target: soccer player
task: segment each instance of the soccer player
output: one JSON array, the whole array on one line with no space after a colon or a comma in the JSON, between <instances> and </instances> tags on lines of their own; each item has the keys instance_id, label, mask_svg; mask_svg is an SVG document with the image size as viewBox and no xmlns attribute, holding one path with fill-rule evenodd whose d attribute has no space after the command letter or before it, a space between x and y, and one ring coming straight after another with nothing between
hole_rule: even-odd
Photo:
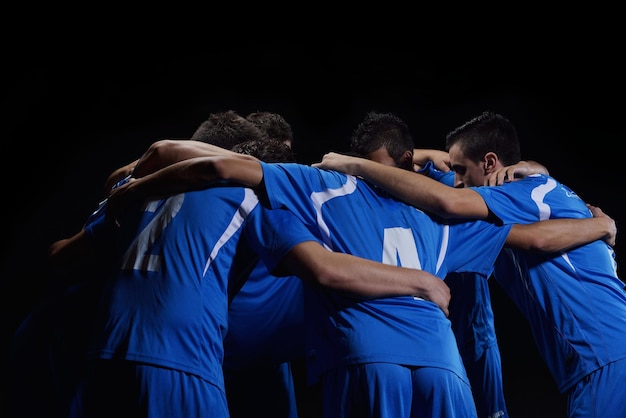
<instances>
[{"instance_id":1,"label":"soccer player","mask_svg":"<svg viewBox=\"0 0 626 418\"><path fill-rule=\"evenodd\" d=\"M496 263L494 277L528 321L540 354L551 373L560 391L567 396L568 417L622 416L626 410L626 386L614 383L626 380L626 346L621 342L626 340L626 294L623 281L618 277L615 255L610 245L615 240L604 242L600 240L549 256L508 249L501 254ZM520 160L520 145L515 126L503 116L492 112L484 112L449 132L446 138L446 146L455 175L454 189L430 179L360 158L333 153L325 155L318 167L340 170L363 177L408 203L446 218L492 219L503 224L535 222L541 220L564 218L589 218L591 214L585 202L572 190L549 175L537 174L518 179L525 171L503 169ZM494 177L509 180L499 187L484 187Z\"/></svg>"},{"instance_id":2,"label":"soccer player","mask_svg":"<svg viewBox=\"0 0 626 418\"><path fill-rule=\"evenodd\" d=\"M613 231L614 223L604 217L576 221L566 220L536 223L532 225L498 226L484 221L439 223L426 214L387 196L358 178L299 164L269 164L205 144L158 141L142 156L137 167L141 177L114 191L107 215L114 221L120 208L137 199L214 185L216 181L235 181L256 190L271 216L274 211L287 209L330 250L347 253L393 265L422 269L443 278L449 271L474 271L486 278L491 272L495 258L505 242L529 250L556 250L603 237ZM460 417L477 417L470 388L449 321L441 309L424 299L409 297L380 298L360 301L342 294L307 287L305 294L306 301L308 378L312 381L322 379L324 417L364 416L393 417L407 416ZM279 233L265 230L275 222L260 222L257 247L271 272L284 254L283 235L295 240L287 227L279 228ZM152 169L160 166L165 168L152 174L142 170L142 159Z\"/></svg>"},{"instance_id":3,"label":"soccer player","mask_svg":"<svg viewBox=\"0 0 626 418\"><path fill-rule=\"evenodd\" d=\"M453 272L446 275L445 282L451 288L452 297L449 307L450 313L449 317L471 386L479 417L508 417L503 387L500 351L497 340L488 284L487 280L478 274L467 272L459 273ZM413 171L418 163L420 173L430 176L452 186L454 179L454 171L444 172L436 168L433 162L417 155L433 154L433 150L417 150L408 125L395 114L369 111L353 132L350 141L350 149L353 154L384 164Z\"/></svg>"}]
</instances>

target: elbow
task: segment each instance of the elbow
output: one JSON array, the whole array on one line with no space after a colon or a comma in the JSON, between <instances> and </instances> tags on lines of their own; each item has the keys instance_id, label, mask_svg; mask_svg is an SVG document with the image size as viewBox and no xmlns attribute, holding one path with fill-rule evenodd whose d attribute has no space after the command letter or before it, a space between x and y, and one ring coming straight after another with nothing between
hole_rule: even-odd
<instances>
[{"instance_id":1,"label":"elbow","mask_svg":"<svg viewBox=\"0 0 626 418\"><path fill-rule=\"evenodd\" d=\"M332 263L319 263L316 267L313 276L314 282L321 287L338 291L344 290L347 286L347 282L350 278L339 275L340 269L332 266Z\"/></svg>"},{"instance_id":2,"label":"elbow","mask_svg":"<svg viewBox=\"0 0 626 418\"><path fill-rule=\"evenodd\" d=\"M331 268L328 268L324 263L320 263L316 265L316 266L313 272L312 277L313 281L318 285L327 288L333 288L334 282L335 282L333 273Z\"/></svg>"},{"instance_id":3,"label":"elbow","mask_svg":"<svg viewBox=\"0 0 626 418\"><path fill-rule=\"evenodd\" d=\"M147 151L140 158L134 168L132 175L137 178L143 177L156 171L172 163L167 161L169 156L170 156L172 147L175 146L175 141L171 140L161 140L151 144Z\"/></svg>"},{"instance_id":4,"label":"elbow","mask_svg":"<svg viewBox=\"0 0 626 418\"><path fill-rule=\"evenodd\" d=\"M175 150L177 146L180 146L180 141L172 140L159 140L151 145L145 155L150 158L152 162L161 166L161 167L178 161L178 159L173 157L176 153L172 150Z\"/></svg>"},{"instance_id":5,"label":"elbow","mask_svg":"<svg viewBox=\"0 0 626 418\"><path fill-rule=\"evenodd\" d=\"M205 174L209 175L209 177L228 181L232 181L236 179L236 175L239 170L237 170L236 164L233 164L228 157L211 157L205 159L206 164L202 171Z\"/></svg>"},{"instance_id":6,"label":"elbow","mask_svg":"<svg viewBox=\"0 0 626 418\"><path fill-rule=\"evenodd\" d=\"M467 202L463 199L457 199L453 197L448 198L438 199L433 202L432 209L433 213L444 219L453 219L463 217L463 213L459 212L459 208L463 208L467 206Z\"/></svg>"},{"instance_id":7,"label":"elbow","mask_svg":"<svg viewBox=\"0 0 626 418\"><path fill-rule=\"evenodd\" d=\"M482 197L476 191L466 188L452 189L448 187L447 193L443 194L435 201L436 213L440 216L446 219L457 219L461 218L468 219L488 219L490 214L489 210Z\"/></svg>"},{"instance_id":8,"label":"elbow","mask_svg":"<svg viewBox=\"0 0 626 418\"><path fill-rule=\"evenodd\" d=\"M439 216L445 219L450 219L454 218L454 211L457 203L451 202L447 200L442 200L435 203L433 211Z\"/></svg>"},{"instance_id":9,"label":"elbow","mask_svg":"<svg viewBox=\"0 0 626 418\"><path fill-rule=\"evenodd\" d=\"M563 249L563 248L554 245L554 240L550 238L544 237L540 234L533 234L527 242L527 246L526 250L532 252L548 253L552 252L556 252Z\"/></svg>"},{"instance_id":10,"label":"elbow","mask_svg":"<svg viewBox=\"0 0 626 418\"><path fill-rule=\"evenodd\" d=\"M240 184L247 187L257 187L262 181L263 174L258 159L251 159L227 156L219 156L208 158L209 167L205 170L212 177L223 180L229 181Z\"/></svg>"}]
</instances>

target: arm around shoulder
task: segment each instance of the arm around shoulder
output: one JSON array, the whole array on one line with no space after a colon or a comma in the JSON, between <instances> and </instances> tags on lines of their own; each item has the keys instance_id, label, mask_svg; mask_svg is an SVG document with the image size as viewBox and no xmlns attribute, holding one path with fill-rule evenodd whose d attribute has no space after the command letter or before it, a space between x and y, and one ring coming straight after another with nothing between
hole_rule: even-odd
<instances>
[{"instance_id":1,"label":"arm around shoulder","mask_svg":"<svg viewBox=\"0 0 626 418\"><path fill-rule=\"evenodd\" d=\"M588 205L594 217L590 218L574 219L556 219L541 221L525 225L513 225L506 242L507 246L530 251L547 252L545 253L565 251L597 240L603 240L609 245L614 246L616 241L617 228L614 220L604 213L600 208Z\"/></svg>"},{"instance_id":2,"label":"arm around shoulder","mask_svg":"<svg viewBox=\"0 0 626 418\"><path fill-rule=\"evenodd\" d=\"M443 280L425 271L389 265L347 254L329 251L316 241L305 241L293 247L281 262L280 268L298 276L305 281L353 296L367 299L372 298L403 296L416 296L436 303L447 316L450 297L450 290Z\"/></svg>"},{"instance_id":3,"label":"arm around shoulder","mask_svg":"<svg viewBox=\"0 0 626 418\"><path fill-rule=\"evenodd\" d=\"M164 139L153 143L148 149L140 158L133 172L133 177L141 177L159 170L172 164L185 160L198 157L219 156L226 156L241 157L241 155L229 150L203 142L194 140L186 140Z\"/></svg>"}]
</instances>

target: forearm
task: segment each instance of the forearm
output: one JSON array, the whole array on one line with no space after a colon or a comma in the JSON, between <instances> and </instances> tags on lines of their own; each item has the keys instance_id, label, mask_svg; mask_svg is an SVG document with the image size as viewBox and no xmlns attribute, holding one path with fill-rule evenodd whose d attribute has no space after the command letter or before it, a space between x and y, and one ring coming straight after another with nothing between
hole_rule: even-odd
<instances>
[{"instance_id":1,"label":"forearm","mask_svg":"<svg viewBox=\"0 0 626 418\"><path fill-rule=\"evenodd\" d=\"M460 218L475 219L487 219L489 214L487 205L478 193L470 189L459 189L450 187L427 176L401 169L380 164L366 159L358 162L356 171L358 175L386 190L400 200L408 204L446 219Z\"/></svg>"},{"instance_id":2,"label":"forearm","mask_svg":"<svg viewBox=\"0 0 626 418\"><path fill-rule=\"evenodd\" d=\"M450 163L449 154L445 151L434 149L417 149L417 148L413 150L413 163L418 169L421 168L430 161L434 164L436 168L444 172L450 171Z\"/></svg>"},{"instance_id":3,"label":"forearm","mask_svg":"<svg viewBox=\"0 0 626 418\"><path fill-rule=\"evenodd\" d=\"M560 252L598 240L604 240L611 236L614 226L613 219L606 217L596 217L581 219L558 219L542 221L526 225L514 225L505 245L529 251L546 252Z\"/></svg>"},{"instance_id":4,"label":"forearm","mask_svg":"<svg viewBox=\"0 0 626 418\"><path fill-rule=\"evenodd\" d=\"M317 242L310 241L296 245L282 261L281 267L307 281L323 287L361 298L377 298L399 296L416 296L435 302L446 314L451 292L443 280L425 271L388 265L381 263L346 254L328 251Z\"/></svg>"},{"instance_id":5,"label":"forearm","mask_svg":"<svg viewBox=\"0 0 626 418\"><path fill-rule=\"evenodd\" d=\"M447 187L434 180L422 175L406 170L381 164L369 160L361 159L356 162L354 171L356 175L362 177L373 184L386 190L399 199L409 204L424 210L439 214L443 216L445 211L441 205L443 194L438 193L445 193Z\"/></svg>"},{"instance_id":6,"label":"forearm","mask_svg":"<svg viewBox=\"0 0 626 418\"><path fill-rule=\"evenodd\" d=\"M324 155L322 161L312 165L319 168L334 170L361 177L387 191L398 199L418 208L435 214L444 218L455 218L486 219L489 214L488 209L482 198L475 191L468 189L458 189L450 187L426 176L407 170L382 164L363 158L349 156L336 153L329 153Z\"/></svg>"},{"instance_id":7,"label":"forearm","mask_svg":"<svg viewBox=\"0 0 626 418\"><path fill-rule=\"evenodd\" d=\"M344 292L368 298L376 298L408 295L413 296L423 297L427 294L428 286L424 283L430 281L433 276L420 270L404 269L365 259L355 260L353 256L336 252L334 255L321 262L317 271L317 280L319 284L327 288Z\"/></svg>"},{"instance_id":8,"label":"forearm","mask_svg":"<svg viewBox=\"0 0 626 418\"><path fill-rule=\"evenodd\" d=\"M254 187L261 183L263 174L260 164L257 159L245 159L225 157L196 157L177 162L155 172L137 179L133 179L128 183L112 191L108 199L107 215L115 219L119 212L130 205L148 199L164 198L175 194L202 189L212 186L216 181L221 180L231 181L245 186Z\"/></svg>"},{"instance_id":9,"label":"forearm","mask_svg":"<svg viewBox=\"0 0 626 418\"><path fill-rule=\"evenodd\" d=\"M133 177L141 177L159 170L169 165L185 160L198 157L221 156L244 157L239 154L233 152L213 145L198 141L192 140L161 140L152 144L139 160L133 172Z\"/></svg>"}]
</instances>

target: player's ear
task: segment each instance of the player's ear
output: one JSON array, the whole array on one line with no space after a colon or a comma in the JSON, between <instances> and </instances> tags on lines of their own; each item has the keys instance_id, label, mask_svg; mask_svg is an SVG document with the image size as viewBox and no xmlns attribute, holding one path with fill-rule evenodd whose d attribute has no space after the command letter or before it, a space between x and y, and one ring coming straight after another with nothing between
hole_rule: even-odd
<instances>
[{"instance_id":1,"label":"player's ear","mask_svg":"<svg viewBox=\"0 0 626 418\"><path fill-rule=\"evenodd\" d=\"M400 158L399 165L402 168L408 169L412 169L413 167L413 152L408 150L402 154Z\"/></svg>"},{"instance_id":2,"label":"player's ear","mask_svg":"<svg viewBox=\"0 0 626 418\"><path fill-rule=\"evenodd\" d=\"M490 174L496 170L498 166L498 159L497 155L493 152L488 152L483 158L485 175L486 174Z\"/></svg>"}]
</instances>

